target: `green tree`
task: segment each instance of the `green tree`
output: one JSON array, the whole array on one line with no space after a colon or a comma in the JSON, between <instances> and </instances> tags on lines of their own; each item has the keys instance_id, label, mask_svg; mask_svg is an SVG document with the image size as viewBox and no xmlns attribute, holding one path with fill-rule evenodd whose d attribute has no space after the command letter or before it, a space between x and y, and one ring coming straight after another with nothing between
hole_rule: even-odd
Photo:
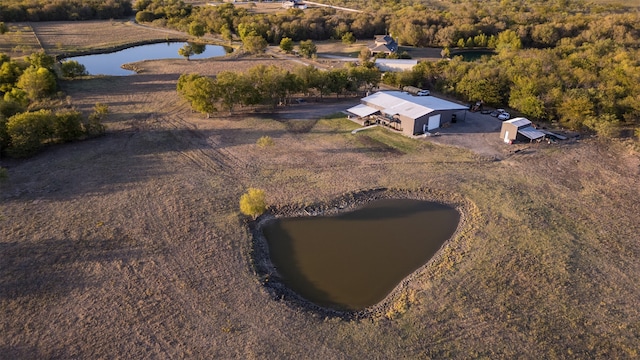
<instances>
[{"instance_id":1,"label":"green tree","mask_svg":"<svg viewBox=\"0 0 640 360\"><path fill-rule=\"evenodd\" d=\"M356 39L352 32L347 32L342 36L341 40L343 44L348 44L346 45L352 44L356 42Z\"/></svg>"},{"instance_id":2,"label":"green tree","mask_svg":"<svg viewBox=\"0 0 640 360\"><path fill-rule=\"evenodd\" d=\"M246 193L241 196L239 203L241 213L245 215L250 216L254 219L266 211L266 206L265 193L263 190L254 188L249 188Z\"/></svg>"},{"instance_id":3,"label":"green tree","mask_svg":"<svg viewBox=\"0 0 640 360\"><path fill-rule=\"evenodd\" d=\"M56 87L56 79L52 72L42 66L38 68L31 66L25 70L23 74L19 78L16 85L19 88L25 91L31 100L37 100L53 92Z\"/></svg>"},{"instance_id":4,"label":"green tree","mask_svg":"<svg viewBox=\"0 0 640 360\"><path fill-rule=\"evenodd\" d=\"M136 22L140 23L145 22L152 22L156 18L154 13L150 11L139 11L138 13L137 11L135 18L136 18Z\"/></svg>"},{"instance_id":5,"label":"green tree","mask_svg":"<svg viewBox=\"0 0 640 360\"><path fill-rule=\"evenodd\" d=\"M26 57L27 62L33 67L38 68L44 68L52 72L54 71L55 59L53 56L48 55L43 51L39 51L30 55Z\"/></svg>"},{"instance_id":6,"label":"green tree","mask_svg":"<svg viewBox=\"0 0 640 360\"><path fill-rule=\"evenodd\" d=\"M194 74L184 74L179 78L178 85L178 92L186 99L190 102L191 106L194 110L206 114L208 118L216 109L214 104L215 100L214 81L210 78Z\"/></svg>"},{"instance_id":7,"label":"green tree","mask_svg":"<svg viewBox=\"0 0 640 360\"><path fill-rule=\"evenodd\" d=\"M522 43L520 38L516 32L512 30L506 30L498 34L496 45L496 49L499 53L503 50L518 50L522 48Z\"/></svg>"},{"instance_id":8,"label":"green tree","mask_svg":"<svg viewBox=\"0 0 640 360\"><path fill-rule=\"evenodd\" d=\"M245 95L246 83L242 76L237 73L230 71L223 71L217 75L214 84L214 95L231 114L235 106L241 103L244 95Z\"/></svg>"},{"instance_id":9,"label":"green tree","mask_svg":"<svg viewBox=\"0 0 640 360\"><path fill-rule=\"evenodd\" d=\"M63 76L68 78L72 78L89 75L85 66L74 60L68 60L61 63L61 71Z\"/></svg>"},{"instance_id":10,"label":"green tree","mask_svg":"<svg viewBox=\"0 0 640 360\"><path fill-rule=\"evenodd\" d=\"M253 34L242 37L243 47L248 53L255 54L264 53L268 45L267 41L261 36Z\"/></svg>"},{"instance_id":11,"label":"green tree","mask_svg":"<svg viewBox=\"0 0 640 360\"><path fill-rule=\"evenodd\" d=\"M293 50L294 46L293 41L292 39L288 37L285 37L281 39L280 44L279 46L281 50L286 51L284 52L289 53Z\"/></svg>"},{"instance_id":12,"label":"green tree","mask_svg":"<svg viewBox=\"0 0 640 360\"><path fill-rule=\"evenodd\" d=\"M79 111L73 110L64 110L55 113L53 125L53 136L65 142L74 140L80 138L83 134L82 115Z\"/></svg>"},{"instance_id":13,"label":"green tree","mask_svg":"<svg viewBox=\"0 0 640 360\"><path fill-rule=\"evenodd\" d=\"M312 58L316 56L317 52L317 47L313 41L311 40L304 40L299 42L299 54L306 58Z\"/></svg>"},{"instance_id":14,"label":"green tree","mask_svg":"<svg viewBox=\"0 0 640 360\"><path fill-rule=\"evenodd\" d=\"M178 54L181 56L185 57L187 61L189 61L191 56L194 55L194 51L192 46L188 43L186 43L179 49L178 50Z\"/></svg>"},{"instance_id":15,"label":"green tree","mask_svg":"<svg viewBox=\"0 0 640 360\"><path fill-rule=\"evenodd\" d=\"M198 38L202 37L205 33L205 26L199 22L197 21L192 21L189 25L188 32L189 34Z\"/></svg>"},{"instance_id":16,"label":"green tree","mask_svg":"<svg viewBox=\"0 0 640 360\"><path fill-rule=\"evenodd\" d=\"M4 22L0 22L0 35L5 34L8 30L8 29Z\"/></svg>"},{"instance_id":17,"label":"green tree","mask_svg":"<svg viewBox=\"0 0 640 360\"><path fill-rule=\"evenodd\" d=\"M7 126L7 133L9 136L11 145L9 150L12 155L20 157L32 155L39 150L45 141L51 139L54 134L53 128L54 116L50 110L41 110L36 112L26 112L15 115L8 119Z\"/></svg>"}]
</instances>

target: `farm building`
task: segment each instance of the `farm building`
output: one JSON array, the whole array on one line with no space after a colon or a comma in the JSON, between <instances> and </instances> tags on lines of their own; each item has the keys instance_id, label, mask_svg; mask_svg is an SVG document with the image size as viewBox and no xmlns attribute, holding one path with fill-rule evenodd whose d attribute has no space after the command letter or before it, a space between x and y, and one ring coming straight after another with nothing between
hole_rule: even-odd
<instances>
[{"instance_id":1,"label":"farm building","mask_svg":"<svg viewBox=\"0 0 640 360\"><path fill-rule=\"evenodd\" d=\"M519 117L503 122L501 129L500 137L506 143L510 143L516 140L531 141L543 138L546 134L533 127L531 121L525 118Z\"/></svg>"},{"instance_id":2,"label":"farm building","mask_svg":"<svg viewBox=\"0 0 640 360\"><path fill-rule=\"evenodd\" d=\"M415 65L417 65L418 61L414 59L375 59L375 66L382 72L399 72L403 71L412 70Z\"/></svg>"},{"instance_id":3,"label":"farm building","mask_svg":"<svg viewBox=\"0 0 640 360\"><path fill-rule=\"evenodd\" d=\"M454 114L468 109L468 107L433 96L414 96L408 93L399 91L380 91L361 99L361 104L348 109L347 112L360 122L364 124L374 123L386 125L399 131L408 136L422 134L428 131L439 128L443 123L450 122Z\"/></svg>"}]
</instances>

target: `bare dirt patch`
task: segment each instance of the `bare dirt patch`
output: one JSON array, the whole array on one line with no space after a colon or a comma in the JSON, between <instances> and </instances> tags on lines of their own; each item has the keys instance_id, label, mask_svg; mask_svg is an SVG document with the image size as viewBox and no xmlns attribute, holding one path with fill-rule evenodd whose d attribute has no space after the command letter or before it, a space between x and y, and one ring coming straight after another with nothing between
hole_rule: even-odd
<instances>
[{"instance_id":1,"label":"bare dirt patch","mask_svg":"<svg viewBox=\"0 0 640 360\"><path fill-rule=\"evenodd\" d=\"M187 73L192 63L152 63L143 74L125 77L99 78L67 82L62 85L76 106L87 112L97 101L108 104L111 112L105 137L52 147L36 157L21 161L1 160L10 177L0 187L0 344L6 358L395 358L563 358L637 358L640 316L637 305L640 249L638 154L616 143L582 140L559 147L544 147L493 162L467 149L415 139L413 152L384 157L365 151L350 130L358 126L343 119L317 120L303 132L289 132L285 120L255 115L250 109L229 117L224 114L208 119L189 110L174 90L180 66ZM343 195L376 188L413 189L452 194L468 204L469 220L436 260L413 274L385 309L394 310L394 316L345 321L290 305L286 297L275 298L265 287L251 260L252 240L246 219L238 212L238 198L249 187L263 188L273 209L331 203ZM255 141L267 134L275 145L261 149ZM203 61L203 68L223 64Z\"/></svg>"}]
</instances>

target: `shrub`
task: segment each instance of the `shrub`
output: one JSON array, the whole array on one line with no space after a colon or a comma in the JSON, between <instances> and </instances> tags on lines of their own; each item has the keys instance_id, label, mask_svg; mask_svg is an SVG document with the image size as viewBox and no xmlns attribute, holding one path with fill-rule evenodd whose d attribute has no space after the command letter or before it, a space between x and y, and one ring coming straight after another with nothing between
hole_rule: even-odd
<instances>
[{"instance_id":1,"label":"shrub","mask_svg":"<svg viewBox=\"0 0 640 360\"><path fill-rule=\"evenodd\" d=\"M241 196L239 206L240 204L240 210L242 214L255 218L263 213L266 209L265 194L263 190L254 188L249 188L247 192Z\"/></svg>"},{"instance_id":2,"label":"shrub","mask_svg":"<svg viewBox=\"0 0 640 360\"><path fill-rule=\"evenodd\" d=\"M263 147L273 146L274 144L274 142L272 138L268 136L262 136L257 140L256 144L260 147L265 148Z\"/></svg>"},{"instance_id":3,"label":"shrub","mask_svg":"<svg viewBox=\"0 0 640 360\"><path fill-rule=\"evenodd\" d=\"M85 66L74 60L70 60L62 62L61 67L62 74L64 77L71 78L88 75Z\"/></svg>"},{"instance_id":4,"label":"shrub","mask_svg":"<svg viewBox=\"0 0 640 360\"><path fill-rule=\"evenodd\" d=\"M294 46L293 41L291 38L285 37L281 39L280 44L279 46L281 50L287 52L285 53L289 53L293 50Z\"/></svg>"},{"instance_id":5,"label":"shrub","mask_svg":"<svg viewBox=\"0 0 640 360\"><path fill-rule=\"evenodd\" d=\"M348 44L352 44L356 42L356 39L352 32L348 32L344 34L341 39L342 43L348 45Z\"/></svg>"},{"instance_id":6,"label":"shrub","mask_svg":"<svg viewBox=\"0 0 640 360\"><path fill-rule=\"evenodd\" d=\"M84 125L85 133L89 136L96 136L100 135L104 133L106 129L102 122L104 118L105 118L109 111L107 105L102 103L96 103L94 107L94 113L90 114L88 120Z\"/></svg>"},{"instance_id":7,"label":"shrub","mask_svg":"<svg viewBox=\"0 0 640 360\"><path fill-rule=\"evenodd\" d=\"M56 113L53 128L54 136L64 142L71 141L79 138L83 135L82 120L82 116L80 112L73 110L65 110Z\"/></svg>"},{"instance_id":8,"label":"shrub","mask_svg":"<svg viewBox=\"0 0 640 360\"><path fill-rule=\"evenodd\" d=\"M54 117L50 110L41 110L37 112L27 112L15 115L8 119L7 126L7 132L10 138L10 152L15 156L21 157L31 155L41 148L43 143L53 137L53 122Z\"/></svg>"},{"instance_id":9,"label":"shrub","mask_svg":"<svg viewBox=\"0 0 640 360\"><path fill-rule=\"evenodd\" d=\"M155 20L155 16L153 12L147 11L139 11L138 13L137 11L135 18L136 18L136 22L140 23L143 22L151 22Z\"/></svg>"}]
</instances>

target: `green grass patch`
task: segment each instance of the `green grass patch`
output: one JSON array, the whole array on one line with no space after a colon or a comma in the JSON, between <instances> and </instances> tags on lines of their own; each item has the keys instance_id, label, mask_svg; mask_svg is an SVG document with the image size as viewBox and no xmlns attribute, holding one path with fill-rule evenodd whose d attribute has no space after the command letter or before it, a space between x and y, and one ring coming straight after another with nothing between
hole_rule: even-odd
<instances>
[{"instance_id":1,"label":"green grass patch","mask_svg":"<svg viewBox=\"0 0 640 360\"><path fill-rule=\"evenodd\" d=\"M371 129L362 131L354 135L357 137L364 138L368 138L385 146L396 151L406 154L414 152L421 147L422 143L417 140L409 138L397 133L394 133L388 130L378 127L376 127Z\"/></svg>"}]
</instances>

